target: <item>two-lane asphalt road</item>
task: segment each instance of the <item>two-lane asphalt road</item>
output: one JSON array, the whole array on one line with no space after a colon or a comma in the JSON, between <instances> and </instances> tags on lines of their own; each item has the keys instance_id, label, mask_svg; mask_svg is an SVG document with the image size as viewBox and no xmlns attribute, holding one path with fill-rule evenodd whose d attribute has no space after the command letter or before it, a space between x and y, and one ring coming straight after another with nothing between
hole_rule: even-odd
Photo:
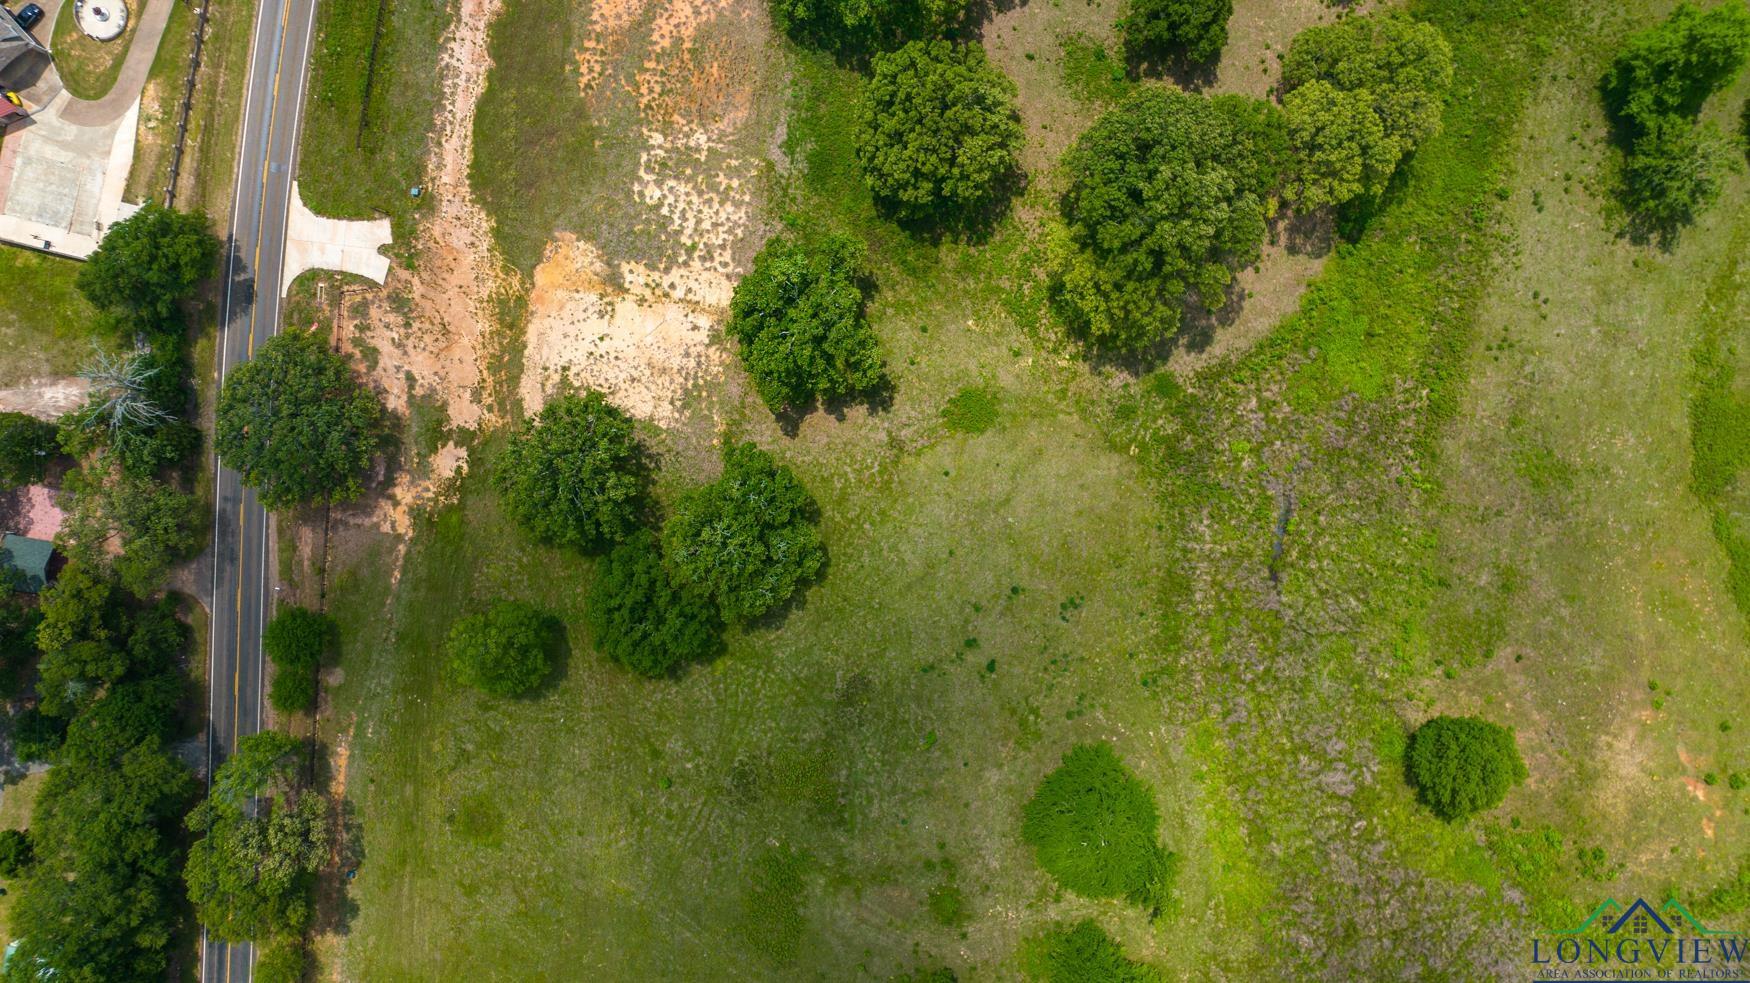
<instances>
[{"instance_id":1,"label":"two-lane asphalt road","mask_svg":"<svg viewBox=\"0 0 1750 983\"><path fill-rule=\"evenodd\" d=\"M226 257L220 332L220 380L277 331L286 228L316 0L259 0L244 107L238 169ZM267 516L255 496L222 461L216 462L214 572L210 610L208 773L236 749L237 741L259 731L261 724L263 680L262 628L269 611L271 587L267 543ZM254 953L250 944L226 944L202 936L202 979L211 983L247 983L252 977Z\"/></svg>"}]
</instances>

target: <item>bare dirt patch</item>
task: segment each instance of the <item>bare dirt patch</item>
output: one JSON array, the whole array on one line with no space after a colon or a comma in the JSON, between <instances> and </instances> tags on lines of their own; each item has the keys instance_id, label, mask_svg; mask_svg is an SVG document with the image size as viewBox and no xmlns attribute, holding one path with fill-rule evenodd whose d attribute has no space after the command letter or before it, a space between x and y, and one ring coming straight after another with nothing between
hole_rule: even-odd
<instances>
[{"instance_id":1,"label":"bare dirt patch","mask_svg":"<svg viewBox=\"0 0 1750 983\"><path fill-rule=\"evenodd\" d=\"M771 50L761 5L740 0L689 0L660 6L647 0L610 0L590 8L589 33L577 54L580 87L595 115L610 119L623 112L641 142L631 195L656 225L660 248L610 262L593 235L560 234L550 243L534 276L528 304L520 398L531 413L560 385L598 388L630 414L658 424L675 424L691 391L719 375L728 357L717 338L737 273L759 239L753 193L777 124L759 112L777 59Z\"/></svg>"},{"instance_id":2,"label":"bare dirt patch","mask_svg":"<svg viewBox=\"0 0 1750 983\"><path fill-rule=\"evenodd\" d=\"M89 389L89 381L76 376L30 379L22 386L0 389L0 412L20 412L46 420L53 420L81 405Z\"/></svg>"}]
</instances>

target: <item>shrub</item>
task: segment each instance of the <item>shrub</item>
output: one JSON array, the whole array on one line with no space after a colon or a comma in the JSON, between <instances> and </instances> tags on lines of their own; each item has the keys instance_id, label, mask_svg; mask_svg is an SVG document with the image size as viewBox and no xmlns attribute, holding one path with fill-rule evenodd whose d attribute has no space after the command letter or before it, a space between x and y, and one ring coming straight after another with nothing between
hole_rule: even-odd
<instances>
[{"instance_id":1,"label":"shrub","mask_svg":"<svg viewBox=\"0 0 1750 983\"><path fill-rule=\"evenodd\" d=\"M46 761L63 746L69 721L64 717L45 714L38 707L29 707L16 714L12 722L12 743L15 756L21 762L37 762Z\"/></svg>"},{"instance_id":2,"label":"shrub","mask_svg":"<svg viewBox=\"0 0 1750 983\"><path fill-rule=\"evenodd\" d=\"M1264 207L1270 169L1248 131L1229 110L1235 103L1214 103L1202 97L1152 85L1144 87L1098 119L1065 156L1065 170L1074 177L1061 203L1065 227L1053 236L1054 297L1068 325L1097 345L1134 350L1168 338L1181 324L1183 298L1194 292L1211 311L1224 305L1232 267L1256 260L1264 233Z\"/></svg>"},{"instance_id":3,"label":"shrub","mask_svg":"<svg viewBox=\"0 0 1750 983\"><path fill-rule=\"evenodd\" d=\"M1233 12L1233 0L1129 0L1121 25L1122 42L1127 57L1132 60L1158 64L1209 64L1218 60L1227 42L1227 23Z\"/></svg>"},{"instance_id":4,"label":"shrub","mask_svg":"<svg viewBox=\"0 0 1750 983\"><path fill-rule=\"evenodd\" d=\"M16 878L27 869L33 858L33 849L29 835L25 830L13 829L0 830L0 876L9 879Z\"/></svg>"},{"instance_id":5,"label":"shrub","mask_svg":"<svg viewBox=\"0 0 1750 983\"><path fill-rule=\"evenodd\" d=\"M301 983L309 970L310 964L309 954L300 938L281 938L260 947L252 975L253 983Z\"/></svg>"},{"instance_id":6,"label":"shrub","mask_svg":"<svg viewBox=\"0 0 1750 983\"><path fill-rule=\"evenodd\" d=\"M597 567L589 592L586 621L597 649L614 661L649 677L665 676L684 663L710 658L720 646L721 623L715 605L698 591L675 586L663 564L658 537L643 529L615 548Z\"/></svg>"},{"instance_id":7,"label":"shrub","mask_svg":"<svg viewBox=\"0 0 1750 983\"><path fill-rule=\"evenodd\" d=\"M1750 11L1735 0L1704 11L1687 2L1680 4L1662 23L1630 35L1599 83L1606 109L1630 139L1656 120L1668 116L1694 118L1710 95L1729 84L1741 69L1750 50Z\"/></svg>"},{"instance_id":8,"label":"shrub","mask_svg":"<svg viewBox=\"0 0 1750 983\"><path fill-rule=\"evenodd\" d=\"M850 56L893 47L912 39L940 36L959 23L968 5L967 0L771 0L771 11L774 22L779 29L801 43Z\"/></svg>"},{"instance_id":9,"label":"shrub","mask_svg":"<svg viewBox=\"0 0 1750 983\"><path fill-rule=\"evenodd\" d=\"M787 601L801 584L817 575L825 563L825 552L816 527L817 505L789 468L777 464L768 454L749 442L726 447L723 474L717 481L682 494L663 536L664 553L678 584L697 588L712 597L726 621L747 622Z\"/></svg>"},{"instance_id":10,"label":"shrub","mask_svg":"<svg viewBox=\"0 0 1750 983\"><path fill-rule=\"evenodd\" d=\"M551 668L550 652L556 641L557 626L551 616L533 606L518 602L499 602L483 613L459 619L452 627L446 640L451 672L458 681L492 695L508 697L520 695L533 689L545 679Z\"/></svg>"},{"instance_id":11,"label":"shrub","mask_svg":"<svg viewBox=\"0 0 1750 983\"><path fill-rule=\"evenodd\" d=\"M507 513L537 540L593 552L607 549L636 529L648 499L648 472L630 419L593 389L582 394L563 394L547 402L534 425L515 434L498 461L493 476Z\"/></svg>"},{"instance_id":12,"label":"shrub","mask_svg":"<svg viewBox=\"0 0 1750 983\"><path fill-rule=\"evenodd\" d=\"M1312 27L1293 38L1283 63L1284 104L1296 142L1298 180L1293 189L1310 193L1303 205L1323 204L1341 190L1350 197L1380 194L1402 158L1439 130L1441 111L1453 77L1452 51L1438 27L1395 14L1347 17L1334 24ZM1295 92L1319 81L1330 87L1294 99ZM1340 143L1348 137L1362 142L1346 151ZM1372 123L1363 120L1364 106L1375 117Z\"/></svg>"},{"instance_id":13,"label":"shrub","mask_svg":"<svg viewBox=\"0 0 1750 983\"><path fill-rule=\"evenodd\" d=\"M992 388L970 386L960 389L942 408L943 423L951 430L971 434L983 433L996 425L999 414L998 395Z\"/></svg>"},{"instance_id":14,"label":"shrub","mask_svg":"<svg viewBox=\"0 0 1750 983\"><path fill-rule=\"evenodd\" d=\"M316 708L319 684L317 674L337 635L337 626L331 617L302 607L290 606L280 610L263 631L263 649L276 668L268 700L275 710L284 713L308 713Z\"/></svg>"},{"instance_id":15,"label":"shrub","mask_svg":"<svg viewBox=\"0 0 1750 983\"><path fill-rule=\"evenodd\" d=\"M0 412L0 489L11 489L41 482L45 476L48 464L58 451L57 426L22 413Z\"/></svg>"},{"instance_id":16,"label":"shrub","mask_svg":"<svg viewBox=\"0 0 1750 983\"><path fill-rule=\"evenodd\" d=\"M1157 843L1159 816L1150 789L1126 769L1108 744L1080 744L1065 755L1059 767L1047 775L1023 810L1022 834L1041 864L1063 887L1091 898L1122 897L1157 913L1168 898L1177 864L1176 857Z\"/></svg>"},{"instance_id":17,"label":"shrub","mask_svg":"<svg viewBox=\"0 0 1750 983\"><path fill-rule=\"evenodd\" d=\"M1454 822L1498 805L1512 787L1528 777L1511 730L1475 717L1440 716L1427 721L1411 736L1406 760L1409 780L1415 786L1423 802L1442 819Z\"/></svg>"},{"instance_id":18,"label":"shrub","mask_svg":"<svg viewBox=\"0 0 1750 983\"><path fill-rule=\"evenodd\" d=\"M857 159L879 206L902 222L944 225L983 219L1012 185L1024 136L1015 103L1017 90L1009 78L987 61L982 45L935 40L910 42L901 49L874 57L872 75L859 105L854 136Z\"/></svg>"},{"instance_id":19,"label":"shrub","mask_svg":"<svg viewBox=\"0 0 1750 983\"><path fill-rule=\"evenodd\" d=\"M362 491L362 480L383 433L383 410L375 394L356 383L343 356L328 350L322 340L310 332L289 330L266 341L251 359L230 369L218 399L215 446L224 464L238 471L244 484L257 489L262 506L276 510L301 504L343 502L357 497Z\"/></svg>"},{"instance_id":20,"label":"shrub","mask_svg":"<svg viewBox=\"0 0 1750 983\"><path fill-rule=\"evenodd\" d=\"M200 281L214 274L221 244L208 230L206 216L201 213L179 213L150 202L133 215L111 226L77 275L76 286L95 307L146 318L164 319L174 314L178 303L192 295Z\"/></svg>"},{"instance_id":21,"label":"shrub","mask_svg":"<svg viewBox=\"0 0 1750 983\"><path fill-rule=\"evenodd\" d=\"M877 385L884 375L879 342L867 323L865 309L872 282L861 243L843 234L785 232L768 241L756 257L751 271L735 287L726 334L738 340L741 359L763 401L775 412L808 405L815 398L840 398Z\"/></svg>"},{"instance_id":22,"label":"shrub","mask_svg":"<svg viewBox=\"0 0 1750 983\"><path fill-rule=\"evenodd\" d=\"M1147 964L1133 961L1126 957L1121 946L1093 921L1085 920L1071 926L1057 926L1026 944L1022 953L1022 967L1028 977L1041 983L1160 983L1164 976Z\"/></svg>"}]
</instances>

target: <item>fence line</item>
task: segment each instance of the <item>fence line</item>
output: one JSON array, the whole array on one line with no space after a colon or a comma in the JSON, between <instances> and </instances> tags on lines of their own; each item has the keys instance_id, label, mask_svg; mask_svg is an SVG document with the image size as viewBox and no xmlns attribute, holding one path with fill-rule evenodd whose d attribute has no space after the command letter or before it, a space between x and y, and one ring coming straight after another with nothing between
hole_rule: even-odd
<instances>
[{"instance_id":1,"label":"fence line","mask_svg":"<svg viewBox=\"0 0 1750 983\"><path fill-rule=\"evenodd\" d=\"M200 0L200 6L180 110L176 136L172 145L168 180L164 193L164 203L166 207L173 207L179 173L191 115L197 76L208 19L208 12L214 0Z\"/></svg>"}]
</instances>

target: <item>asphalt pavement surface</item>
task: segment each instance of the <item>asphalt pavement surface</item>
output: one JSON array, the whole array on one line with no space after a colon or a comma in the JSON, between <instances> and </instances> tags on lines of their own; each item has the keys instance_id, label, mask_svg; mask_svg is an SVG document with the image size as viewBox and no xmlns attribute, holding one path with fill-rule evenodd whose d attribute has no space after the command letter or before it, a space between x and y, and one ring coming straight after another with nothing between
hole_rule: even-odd
<instances>
[{"instance_id":1,"label":"asphalt pavement surface","mask_svg":"<svg viewBox=\"0 0 1750 983\"><path fill-rule=\"evenodd\" d=\"M259 0L245 99L237 179L226 253L220 348L220 381L278 330L280 318L280 278L314 14L314 0ZM214 570L210 628L208 760L209 774L236 748L238 740L261 729L263 702L262 628L271 608L272 579L268 553L268 518L254 494L220 459L216 471ZM225 944L203 935L201 976L208 983L245 983L252 979L254 951L249 943Z\"/></svg>"}]
</instances>

